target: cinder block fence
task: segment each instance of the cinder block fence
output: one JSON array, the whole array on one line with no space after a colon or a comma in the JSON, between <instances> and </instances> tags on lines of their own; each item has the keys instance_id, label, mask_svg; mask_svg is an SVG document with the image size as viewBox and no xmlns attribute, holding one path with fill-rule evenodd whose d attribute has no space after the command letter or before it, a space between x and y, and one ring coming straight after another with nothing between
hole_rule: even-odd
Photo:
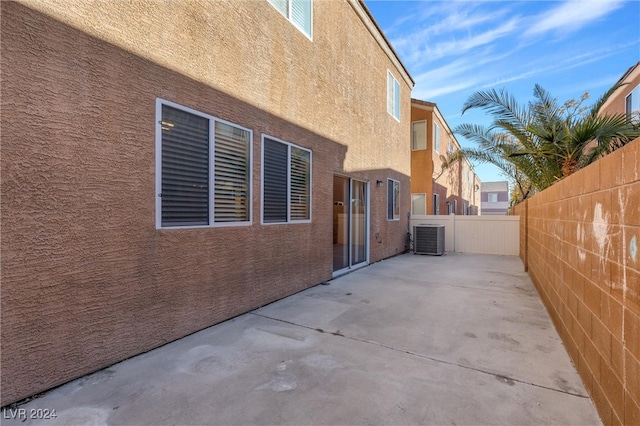
<instances>
[{"instance_id":1,"label":"cinder block fence","mask_svg":"<svg viewBox=\"0 0 640 426\"><path fill-rule=\"evenodd\" d=\"M545 305L605 424L640 425L640 254L638 248L640 244L640 138L619 150L556 184L515 208L514 214L520 216L520 255Z\"/></svg>"}]
</instances>

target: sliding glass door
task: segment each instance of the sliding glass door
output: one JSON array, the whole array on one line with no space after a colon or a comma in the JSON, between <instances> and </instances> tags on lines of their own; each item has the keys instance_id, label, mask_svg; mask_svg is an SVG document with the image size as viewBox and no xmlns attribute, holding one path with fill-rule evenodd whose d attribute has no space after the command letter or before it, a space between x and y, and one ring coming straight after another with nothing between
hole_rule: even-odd
<instances>
[{"instance_id":1,"label":"sliding glass door","mask_svg":"<svg viewBox=\"0 0 640 426\"><path fill-rule=\"evenodd\" d=\"M368 197L368 183L340 176L334 176L333 191L333 272L345 271L351 268L366 264L368 259L368 216L369 212Z\"/></svg>"}]
</instances>

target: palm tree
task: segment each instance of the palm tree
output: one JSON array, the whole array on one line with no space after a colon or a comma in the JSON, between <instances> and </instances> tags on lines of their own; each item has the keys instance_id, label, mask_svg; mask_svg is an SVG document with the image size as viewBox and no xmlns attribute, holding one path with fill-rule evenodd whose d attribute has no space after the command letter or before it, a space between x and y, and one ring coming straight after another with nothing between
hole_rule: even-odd
<instances>
[{"instance_id":1,"label":"palm tree","mask_svg":"<svg viewBox=\"0 0 640 426\"><path fill-rule=\"evenodd\" d=\"M495 118L489 128L472 124L461 124L454 131L476 143L479 148L465 149L458 155L496 165L517 185L523 199L550 186L554 183L640 136L640 130L624 114L610 115L600 115L599 111L606 100L621 86L617 83L590 107L582 106L588 97L586 93L578 100L570 100L560 105L548 92L537 84L534 89L534 99L526 107L519 104L516 99L504 90L479 91L471 95L463 106L462 114L471 108L481 108Z\"/></svg>"}]
</instances>

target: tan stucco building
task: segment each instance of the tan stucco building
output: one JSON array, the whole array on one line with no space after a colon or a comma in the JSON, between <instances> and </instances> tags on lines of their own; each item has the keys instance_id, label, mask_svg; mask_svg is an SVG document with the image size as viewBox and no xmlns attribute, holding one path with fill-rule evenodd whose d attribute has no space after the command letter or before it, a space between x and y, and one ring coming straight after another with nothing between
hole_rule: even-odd
<instances>
[{"instance_id":1,"label":"tan stucco building","mask_svg":"<svg viewBox=\"0 0 640 426\"><path fill-rule=\"evenodd\" d=\"M442 168L451 155L460 149L459 144L435 103L420 100L412 99L411 104L412 147L411 158L411 177L412 215L441 215L445 214L474 215L478 214L480 203L480 182L470 162L465 158L453 162L447 167Z\"/></svg>"},{"instance_id":2,"label":"tan stucco building","mask_svg":"<svg viewBox=\"0 0 640 426\"><path fill-rule=\"evenodd\" d=\"M609 98L603 105L599 112L602 114L625 114L629 119L633 120L637 123L640 123L640 61L629 68L625 74L616 82L621 85Z\"/></svg>"},{"instance_id":3,"label":"tan stucco building","mask_svg":"<svg viewBox=\"0 0 640 426\"><path fill-rule=\"evenodd\" d=\"M363 3L357 0L335 1L149 1L119 2L26 0L0 3L2 56L1 228L2 294L2 405L24 398L324 281L337 274L406 251L410 190L411 79Z\"/></svg>"}]
</instances>

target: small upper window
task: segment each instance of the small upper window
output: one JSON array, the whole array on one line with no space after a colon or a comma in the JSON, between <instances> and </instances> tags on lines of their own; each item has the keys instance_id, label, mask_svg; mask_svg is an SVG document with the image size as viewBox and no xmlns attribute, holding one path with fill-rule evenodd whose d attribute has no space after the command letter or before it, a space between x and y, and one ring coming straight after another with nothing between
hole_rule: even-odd
<instances>
[{"instance_id":1,"label":"small upper window","mask_svg":"<svg viewBox=\"0 0 640 426\"><path fill-rule=\"evenodd\" d=\"M426 121L420 121L412 123L412 150L422 150L426 149Z\"/></svg>"},{"instance_id":2,"label":"small upper window","mask_svg":"<svg viewBox=\"0 0 640 426\"><path fill-rule=\"evenodd\" d=\"M388 179L387 183L388 193L388 220L400 220L399 194L400 186L400 182L392 179Z\"/></svg>"},{"instance_id":3,"label":"small upper window","mask_svg":"<svg viewBox=\"0 0 640 426\"><path fill-rule=\"evenodd\" d=\"M271 4L293 23L296 27L311 39L312 35L312 0L268 0Z\"/></svg>"},{"instance_id":4,"label":"small upper window","mask_svg":"<svg viewBox=\"0 0 640 426\"><path fill-rule=\"evenodd\" d=\"M498 202L498 193L494 192L490 192L489 194L488 192L488 202Z\"/></svg>"},{"instance_id":5,"label":"small upper window","mask_svg":"<svg viewBox=\"0 0 640 426\"><path fill-rule=\"evenodd\" d=\"M433 136L433 146L435 151L438 152L440 151L440 128L434 121Z\"/></svg>"},{"instance_id":6,"label":"small upper window","mask_svg":"<svg viewBox=\"0 0 640 426\"><path fill-rule=\"evenodd\" d=\"M400 85L399 83L390 71L388 71L387 86L387 112L399 121L400 119Z\"/></svg>"}]
</instances>

